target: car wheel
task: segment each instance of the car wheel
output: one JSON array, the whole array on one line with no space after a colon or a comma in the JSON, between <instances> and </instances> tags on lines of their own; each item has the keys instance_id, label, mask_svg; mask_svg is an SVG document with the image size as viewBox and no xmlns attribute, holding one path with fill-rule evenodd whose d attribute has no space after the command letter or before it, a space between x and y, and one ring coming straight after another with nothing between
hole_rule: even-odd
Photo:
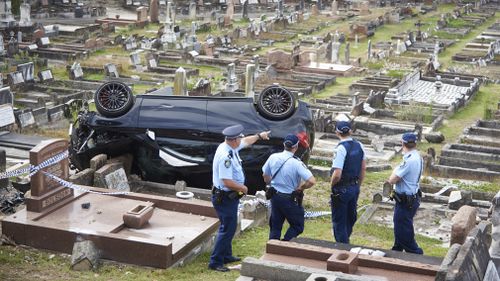
<instances>
[{"instance_id":1,"label":"car wheel","mask_svg":"<svg viewBox=\"0 0 500 281\"><path fill-rule=\"evenodd\" d=\"M102 115L106 117L117 117L122 115L129 111L133 104L134 103L133 96L131 89L126 85L120 82L116 82L108 82L100 86L96 92L94 98L95 103L97 111Z\"/></svg>"},{"instance_id":2,"label":"car wheel","mask_svg":"<svg viewBox=\"0 0 500 281\"><path fill-rule=\"evenodd\" d=\"M282 87L274 85L264 89L260 94L257 105L258 110L260 114L266 118L274 120L280 120L285 119L291 116L295 110L297 102L296 97L288 90Z\"/></svg>"}]
</instances>

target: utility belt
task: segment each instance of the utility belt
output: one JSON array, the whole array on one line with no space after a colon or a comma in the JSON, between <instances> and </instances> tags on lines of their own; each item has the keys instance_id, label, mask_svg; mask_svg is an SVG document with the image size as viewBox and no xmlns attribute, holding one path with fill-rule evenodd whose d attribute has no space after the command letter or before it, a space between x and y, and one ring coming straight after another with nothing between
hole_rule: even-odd
<instances>
[{"instance_id":1,"label":"utility belt","mask_svg":"<svg viewBox=\"0 0 500 281\"><path fill-rule=\"evenodd\" d=\"M216 204L221 204L223 200L224 197L228 197L226 198L233 200L241 198L243 195L236 191L230 190L232 191L225 191L214 186L212 186L212 195L214 195Z\"/></svg>"},{"instance_id":2,"label":"utility belt","mask_svg":"<svg viewBox=\"0 0 500 281\"><path fill-rule=\"evenodd\" d=\"M342 187L347 187L355 185L359 185L359 178L354 178L350 179L346 179L344 180L342 179L333 186L332 185L332 190L337 189L344 188Z\"/></svg>"},{"instance_id":3,"label":"utility belt","mask_svg":"<svg viewBox=\"0 0 500 281\"><path fill-rule=\"evenodd\" d=\"M267 187L266 185L266 199L269 200L274 196L277 196L288 199L296 203L297 203L298 206L302 206L303 198L305 193L301 192L294 191L291 193L282 193L278 191L272 186L268 185Z\"/></svg>"},{"instance_id":4,"label":"utility belt","mask_svg":"<svg viewBox=\"0 0 500 281\"><path fill-rule=\"evenodd\" d=\"M422 197L422 193L419 188L416 194L410 195L408 195L401 193L394 192L391 196L390 198L392 201L392 199L396 201L396 202L405 206L410 209L412 209L415 201L420 199Z\"/></svg>"}]
</instances>

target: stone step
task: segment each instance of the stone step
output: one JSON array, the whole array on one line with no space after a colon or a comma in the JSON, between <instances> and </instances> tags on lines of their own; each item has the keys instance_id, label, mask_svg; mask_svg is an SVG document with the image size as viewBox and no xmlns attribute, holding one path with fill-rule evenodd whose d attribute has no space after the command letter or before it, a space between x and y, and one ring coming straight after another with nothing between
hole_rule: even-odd
<instances>
[{"instance_id":1,"label":"stone step","mask_svg":"<svg viewBox=\"0 0 500 281\"><path fill-rule=\"evenodd\" d=\"M493 137L478 136L470 135L465 135L460 138L462 143L465 143L479 145L487 146L500 147L500 139Z\"/></svg>"},{"instance_id":2,"label":"stone step","mask_svg":"<svg viewBox=\"0 0 500 281\"><path fill-rule=\"evenodd\" d=\"M441 156L453 158L466 159L476 161L496 162L500 162L500 155L491 154L489 153L477 152L460 150L450 149L443 149L441 153Z\"/></svg>"},{"instance_id":3,"label":"stone step","mask_svg":"<svg viewBox=\"0 0 500 281\"><path fill-rule=\"evenodd\" d=\"M459 158L455 158L443 156L442 156L440 157L439 158L439 165L457 167L459 167L471 169L483 169L495 172L500 171L500 163L496 164L497 163L491 163L483 161L476 161L468 159Z\"/></svg>"},{"instance_id":4,"label":"stone step","mask_svg":"<svg viewBox=\"0 0 500 281\"><path fill-rule=\"evenodd\" d=\"M476 180L492 182L496 180L500 179L500 172L485 171L458 167L452 167L440 165L432 165L431 172L432 176L444 177L449 178L455 178L472 180Z\"/></svg>"}]
</instances>

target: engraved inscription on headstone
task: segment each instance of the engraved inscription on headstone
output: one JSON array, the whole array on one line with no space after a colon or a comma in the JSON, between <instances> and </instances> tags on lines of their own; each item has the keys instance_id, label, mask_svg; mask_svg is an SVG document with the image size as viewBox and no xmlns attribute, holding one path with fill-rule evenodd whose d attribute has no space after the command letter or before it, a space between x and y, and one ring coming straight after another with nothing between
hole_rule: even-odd
<instances>
[{"instance_id":1,"label":"engraved inscription on headstone","mask_svg":"<svg viewBox=\"0 0 500 281\"><path fill-rule=\"evenodd\" d=\"M35 123L34 117L31 111L27 111L29 112L25 112L18 115L19 124L21 128L25 128L34 125Z\"/></svg>"},{"instance_id":2,"label":"engraved inscription on headstone","mask_svg":"<svg viewBox=\"0 0 500 281\"><path fill-rule=\"evenodd\" d=\"M13 109L11 104L4 104L0 105L0 127L4 127L15 123L15 119Z\"/></svg>"}]
</instances>

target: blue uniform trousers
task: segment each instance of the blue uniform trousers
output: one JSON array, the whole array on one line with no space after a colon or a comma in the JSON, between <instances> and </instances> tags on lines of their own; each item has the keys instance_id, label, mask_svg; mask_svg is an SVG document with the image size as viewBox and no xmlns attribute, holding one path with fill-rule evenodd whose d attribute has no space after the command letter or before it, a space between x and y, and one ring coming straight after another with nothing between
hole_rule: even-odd
<instances>
[{"instance_id":1,"label":"blue uniform trousers","mask_svg":"<svg viewBox=\"0 0 500 281\"><path fill-rule=\"evenodd\" d=\"M332 218L332 222L334 235L336 242L345 243L349 243L349 238L352 232L353 227L357 219L357 202L359 195L360 189L359 185L354 185L334 190L339 194L339 200L336 200L336 202L331 201Z\"/></svg>"},{"instance_id":2,"label":"blue uniform trousers","mask_svg":"<svg viewBox=\"0 0 500 281\"><path fill-rule=\"evenodd\" d=\"M400 251L405 251L411 253L419 254L423 254L423 250L419 247L415 240L415 236L413 224L413 219L420 205L419 200L414 200L412 208L408 208L407 203L400 203L396 202L393 219L394 226L394 230L395 242L391 250Z\"/></svg>"},{"instance_id":3,"label":"blue uniform trousers","mask_svg":"<svg viewBox=\"0 0 500 281\"><path fill-rule=\"evenodd\" d=\"M239 202L239 198L231 199L225 194L221 204L215 204L216 196L212 194L212 202L220 221L220 224L217 236L215 242L214 249L210 258L209 267L216 267L223 266L225 259L232 257L232 240L237 228L237 213Z\"/></svg>"},{"instance_id":4,"label":"blue uniform trousers","mask_svg":"<svg viewBox=\"0 0 500 281\"><path fill-rule=\"evenodd\" d=\"M271 215L269 225L270 223L270 232L269 239L280 239L283 225L285 218L290 225L284 236L283 240L288 241L296 237L302 233L304 229L304 209L291 199L291 195L286 195L277 193L272 197L271 202Z\"/></svg>"}]
</instances>

